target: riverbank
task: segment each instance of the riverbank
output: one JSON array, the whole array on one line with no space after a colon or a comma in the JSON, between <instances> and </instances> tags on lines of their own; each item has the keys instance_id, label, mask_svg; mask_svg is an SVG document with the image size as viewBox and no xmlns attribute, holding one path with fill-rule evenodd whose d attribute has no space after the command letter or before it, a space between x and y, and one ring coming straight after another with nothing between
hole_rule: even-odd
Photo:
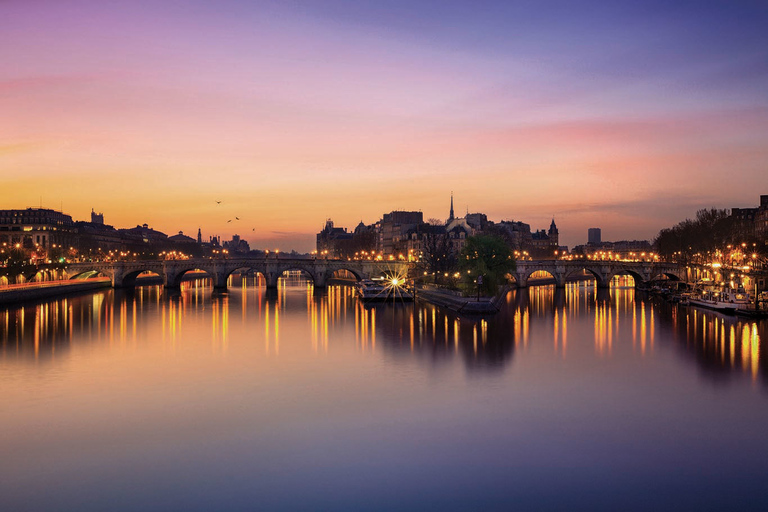
<instances>
[{"instance_id":1,"label":"riverbank","mask_svg":"<svg viewBox=\"0 0 768 512\"><path fill-rule=\"evenodd\" d=\"M461 314L474 315L493 315L500 310L503 299L510 290L515 289L516 285L512 284L504 287L496 297L465 297L459 292L437 287L432 285L427 285L417 289L416 298ZM554 278L541 277L528 280L528 286L539 286L554 285L556 282ZM586 281L591 280L592 276L575 276L568 279L568 282Z\"/></svg>"},{"instance_id":2,"label":"riverbank","mask_svg":"<svg viewBox=\"0 0 768 512\"><path fill-rule=\"evenodd\" d=\"M95 278L97 279L46 282L37 284L31 284L19 287L0 288L0 305L5 305L50 298L54 298L76 293L83 293L110 287L112 282L107 278Z\"/></svg>"},{"instance_id":3,"label":"riverbank","mask_svg":"<svg viewBox=\"0 0 768 512\"><path fill-rule=\"evenodd\" d=\"M421 300L440 307L448 309L461 314L472 315L489 315L496 314L499 310L499 305L508 290L503 291L499 296L491 298L487 297L465 297L455 292L449 290L432 287L417 288L415 300Z\"/></svg>"},{"instance_id":4,"label":"riverbank","mask_svg":"<svg viewBox=\"0 0 768 512\"><path fill-rule=\"evenodd\" d=\"M83 280L66 280L37 283L29 283L21 285L14 285L0 289L0 305L4 305L53 298L76 293L83 293L101 289L111 287L111 279L104 277L100 277ZM145 286L163 286L163 279L159 276L155 275L139 276L135 282L136 287ZM198 273L189 273L182 277L182 281L192 281L201 277Z\"/></svg>"}]
</instances>

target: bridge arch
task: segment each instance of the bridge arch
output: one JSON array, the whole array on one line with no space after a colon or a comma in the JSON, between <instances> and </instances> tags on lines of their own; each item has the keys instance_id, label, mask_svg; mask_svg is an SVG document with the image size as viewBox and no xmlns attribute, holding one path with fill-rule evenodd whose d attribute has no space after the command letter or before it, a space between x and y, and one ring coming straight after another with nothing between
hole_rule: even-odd
<instances>
[{"instance_id":1,"label":"bridge arch","mask_svg":"<svg viewBox=\"0 0 768 512\"><path fill-rule=\"evenodd\" d=\"M113 277L109 274L99 269L92 268L87 270L81 269L66 274L68 280L82 279L86 279L94 277Z\"/></svg>"},{"instance_id":2,"label":"bridge arch","mask_svg":"<svg viewBox=\"0 0 768 512\"><path fill-rule=\"evenodd\" d=\"M253 265L244 265L229 269L224 273L224 282L228 283L230 277L234 274L241 273L239 274L243 275L251 274L258 279L262 279L266 283L268 282L268 278L267 273L263 268Z\"/></svg>"},{"instance_id":3,"label":"bridge arch","mask_svg":"<svg viewBox=\"0 0 768 512\"><path fill-rule=\"evenodd\" d=\"M45 279L46 270L42 269L35 269L25 274L24 273L25 282L32 283L36 283L43 282Z\"/></svg>"},{"instance_id":4,"label":"bridge arch","mask_svg":"<svg viewBox=\"0 0 768 512\"><path fill-rule=\"evenodd\" d=\"M28 282L27 277L22 273L18 273L16 274L7 274L0 276L0 285L6 285L23 284Z\"/></svg>"},{"instance_id":5,"label":"bridge arch","mask_svg":"<svg viewBox=\"0 0 768 512\"><path fill-rule=\"evenodd\" d=\"M637 286L645 282L644 277L639 273L630 269L626 269L617 270L611 273L608 278L608 283L611 283L616 276L628 275L632 277L634 281L634 285Z\"/></svg>"},{"instance_id":6,"label":"bridge arch","mask_svg":"<svg viewBox=\"0 0 768 512\"><path fill-rule=\"evenodd\" d=\"M656 274L651 278L651 281L661 279L668 279L674 281L682 281L683 279L678 275L674 272L670 271L664 271Z\"/></svg>"},{"instance_id":7,"label":"bridge arch","mask_svg":"<svg viewBox=\"0 0 768 512\"><path fill-rule=\"evenodd\" d=\"M214 286L218 287L217 279L217 275L208 269L202 268L195 266L185 266L187 267L175 268L172 273L169 270L164 277L165 285L166 287L179 288L183 280L184 276L190 272L199 271L205 272L206 276L199 276L202 278L209 278L213 280ZM227 273L224 278L224 286L226 286L226 281L229 275Z\"/></svg>"},{"instance_id":8,"label":"bridge arch","mask_svg":"<svg viewBox=\"0 0 768 512\"><path fill-rule=\"evenodd\" d=\"M514 276L516 278L516 282L523 282L527 284L527 286L531 286L530 278L534 279L533 285L537 285L536 279L552 279L557 287L563 287L565 283L565 276L555 271L555 269L549 268L535 268L531 269L528 269Z\"/></svg>"},{"instance_id":9,"label":"bridge arch","mask_svg":"<svg viewBox=\"0 0 768 512\"><path fill-rule=\"evenodd\" d=\"M588 265L584 265L580 266L576 266L565 275L566 280L575 276L578 274L582 273L590 275L594 278L596 287L601 288L607 287L610 283L610 279L607 279L600 270Z\"/></svg>"},{"instance_id":10,"label":"bridge arch","mask_svg":"<svg viewBox=\"0 0 768 512\"><path fill-rule=\"evenodd\" d=\"M151 273L156 277L162 278L163 277L154 270L148 269L139 269L130 271L122 276L122 278L119 284L116 284L116 286L127 287L135 287L137 279L140 275L147 273ZM146 274L148 276L150 275Z\"/></svg>"},{"instance_id":11,"label":"bridge arch","mask_svg":"<svg viewBox=\"0 0 768 512\"><path fill-rule=\"evenodd\" d=\"M338 278L344 278L347 276L340 276L336 273L342 272L346 272L352 275L356 281L360 281L364 278L362 272L356 271L351 268L341 267L339 268L335 268L328 271L327 279Z\"/></svg>"},{"instance_id":12,"label":"bridge arch","mask_svg":"<svg viewBox=\"0 0 768 512\"><path fill-rule=\"evenodd\" d=\"M307 276L314 286L325 286L325 274L318 272L314 272L305 266L293 264L295 265L288 265L279 267L275 275L269 277L274 279L274 286L277 286L278 280L285 277L286 272L293 272L297 271L301 272ZM271 284L268 278L268 286Z\"/></svg>"}]
</instances>

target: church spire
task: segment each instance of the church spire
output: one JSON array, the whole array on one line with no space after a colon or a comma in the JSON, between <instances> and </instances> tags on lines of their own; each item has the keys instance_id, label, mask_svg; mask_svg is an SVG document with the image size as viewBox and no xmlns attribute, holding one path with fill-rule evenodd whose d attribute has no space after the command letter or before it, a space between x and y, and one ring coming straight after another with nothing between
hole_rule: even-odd
<instances>
[{"instance_id":1,"label":"church spire","mask_svg":"<svg viewBox=\"0 0 768 512\"><path fill-rule=\"evenodd\" d=\"M454 218L454 209L453 196L453 192L451 192L451 196L450 209L449 221L453 220Z\"/></svg>"}]
</instances>

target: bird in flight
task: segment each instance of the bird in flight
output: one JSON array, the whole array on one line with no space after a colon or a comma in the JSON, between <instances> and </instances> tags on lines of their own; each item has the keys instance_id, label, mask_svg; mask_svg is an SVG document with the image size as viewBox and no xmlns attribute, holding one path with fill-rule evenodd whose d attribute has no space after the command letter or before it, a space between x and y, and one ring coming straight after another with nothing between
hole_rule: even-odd
<instances>
[{"instance_id":1,"label":"bird in flight","mask_svg":"<svg viewBox=\"0 0 768 512\"><path fill-rule=\"evenodd\" d=\"M231 218L230 220L226 221L229 223L232 222Z\"/></svg>"},{"instance_id":2,"label":"bird in flight","mask_svg":"<svg viewBox=\"0 0 768 512\"><path fill-rule=\"evenodd\" d=\"M222 201L218 200L214 201L218 204L216 205L221 204Z\"/></svg>"},{"instance_id":3,"label":"bird in flight","mask_svg":"<svg viewBox=\"0 0 768 512\"><path fill-rule=\"evenodd\" d=\"M239 217L235 217L236 220L240 220Z\"/></svg>"}]
</instances>

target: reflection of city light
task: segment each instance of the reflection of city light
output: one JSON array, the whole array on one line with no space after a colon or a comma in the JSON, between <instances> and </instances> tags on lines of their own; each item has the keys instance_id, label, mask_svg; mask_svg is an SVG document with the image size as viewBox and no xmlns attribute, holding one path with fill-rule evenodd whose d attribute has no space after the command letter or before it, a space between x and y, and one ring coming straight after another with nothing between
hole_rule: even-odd
<instances>
[{"instance_id":1,"label":"reflection of city light","mask_svg":"<svg viewBox=\"0 0 768 512\"><path fill-rule=\"evenodd\" d=\"M265 306L265 318L264 322L265 336L265 353L269 356L269 349L270 317L270 311L269 313L270 307L268 302Z\"/></svg>"},{"instance_id":2,"label":"reflection of city light","mask_svg":"<svg viewBox=\"0 0 768 512\"><path fill-rule=\"evenodd\" d=\"M274 342L275 356L279 356L280 347L279 326L279 308L276 307L274 317Z\"/></svg>"},{"instance_id":3,"label":"reflection of city light","mask_svg":"<svg viewBox=\"0 0 768 512\"><path fill-rule=\"evenodd\" d=\"M567 351L567 314L563 310L562 319L562 355L564 359Z\"/></svg>"},{"instance_id":4,"label":"reflection of city light","mask_svg":"<svg viewBox=\"0 0 768 512\"><path fill-rule=\"evenodd\" d=\"M757 329L757 323L752 323L751 342L751 350L750 355L752 366L752 373L753 381L756 380L758 372L759 367L760 345L760 340L759 335Z\"/></svg>"},{"instance_id":5,"label":"reflection of city light","mask_svg":"<svg viewBox=\"0 0 768 512\"><path fill-rule=\"evenodd\" d=\"M742 330L742 348L741 346L742 366L744 371L748 370L749 361L751 350L751 346L750 331L749 326L745 324Z\"/></svg>"},{"instance_id":6,"label":"reflection of city light","mask_svg":"<svg viewBox=\"0 0 768 512\"><path fill-rule=\"evenodd\" d=\"M415 335L414 316L413 312L411 312L409 320L409 330L410 348L413 353L414 347Z\"/></svg>"},{"instance_id":7,"label":"reflection of city light","mask_svg":"<svg viewBox=\"0 0 768 512\"><path fill-rule=\"evenodd\" d=\"M456 353L458 351L459 341L459 322L458 318L454 320L454 345Z\"/></svg>"}]
</instances>

